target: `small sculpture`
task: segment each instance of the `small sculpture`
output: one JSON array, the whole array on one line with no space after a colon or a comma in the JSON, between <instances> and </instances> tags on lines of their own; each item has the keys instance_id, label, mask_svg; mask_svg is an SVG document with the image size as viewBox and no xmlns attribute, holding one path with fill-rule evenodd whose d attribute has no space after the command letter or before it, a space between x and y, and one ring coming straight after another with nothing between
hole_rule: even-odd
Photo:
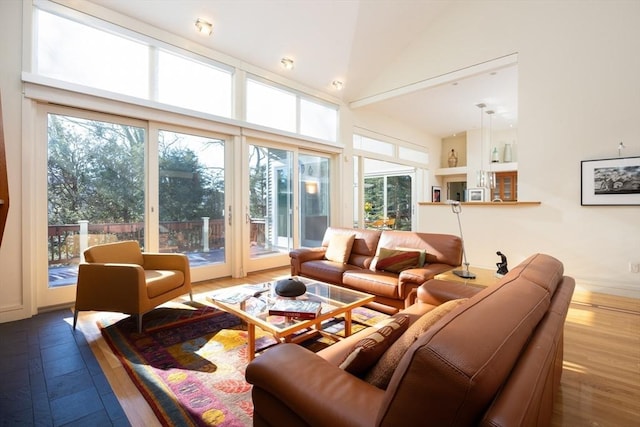
<instances>
[{"instance_id":1,"label":"small sculpture","mask_svg":"<svg viewBox=\"0 0 640 427\"><path fill-rule=\"evenodd\" d=\"M497 263L496 264L498 268L497 272L494 274L498 277L502 277L506 274L508 273L507 263L507 259L505 255L499 251L497 251L496 254L501 257L501 261Z\"/></svg>"},{"instance_id":2,"label":"small sculpture","mask_svg":"<svg viewBox=\"0 0 640 427\"><path fill-rule=\"evenodd\" d=\"M277 295L291 298L296 297L302 295L306 292L306 285L301 281L295 278L289 278L285 279L279 280L276 283L275 291Z\"/></svg>"},{"instance_id":3,"label":"small sculpture","mask_svg":"<svg viewBox=\"0 0 640 427\"><path fill-rule=\"evenodd\" d=\"M451 152L448 158L448 163L449 167L456 167L458 162L458 158L456 154L454 149L451 149Z\"/></svg>"}]
</instances>

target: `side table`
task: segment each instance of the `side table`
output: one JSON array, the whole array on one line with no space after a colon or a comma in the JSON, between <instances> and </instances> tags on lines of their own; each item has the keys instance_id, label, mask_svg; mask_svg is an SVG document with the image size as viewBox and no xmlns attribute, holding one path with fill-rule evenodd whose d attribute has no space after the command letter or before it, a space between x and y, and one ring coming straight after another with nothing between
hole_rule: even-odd
<instances>
[{"instance_id":1,"label":"side table","mask_svg":"<svg viewBox=\"0 0 640 427\"><path fill-rule=\"evenodd\" d=\"M476 279L465 279L454 274L452 270L437 275L433 278L440 280L452 281L466 284L471 286L482 287L486 287L497 283L501 278L495 276L495 270L483 268L478 268L470 267L468 270L476 275ZM458 267L453 270L461 269L465 267Z\"/></svg>"}]
</instances>

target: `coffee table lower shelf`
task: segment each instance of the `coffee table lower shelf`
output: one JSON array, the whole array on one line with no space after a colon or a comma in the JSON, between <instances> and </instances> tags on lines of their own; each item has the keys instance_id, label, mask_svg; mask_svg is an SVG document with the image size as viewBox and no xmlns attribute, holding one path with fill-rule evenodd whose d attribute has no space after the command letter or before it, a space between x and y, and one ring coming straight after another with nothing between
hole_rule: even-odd
<instances>
[{"instance_id":1,"label":"coffee table lower shelf","mask_svg":"<svg viewBox=\"0 0 640 427\"><path fill-rule=\"evenodd\" d=\"M279 342L288 342L299 343L317 334L321 334L335 340L339 340L339 337L322 330L322 322L343 315L345 327L344 333L345 337L352 334L352 310L374 301L373 295L347 289L334 285L306 279L308 288L317 294L308 292L308 297L320 300L330 308L326 312L322 312L314 319L289 319L285 323L270 321L275 318L283 318L279 316L257 316L248 311L244 302L235 304L227 303L207 297L207 301L222 310L235 315L242 319L247 326L248 340L248 356L249 362L255 358L256 346L256 326L270 334ZM297 332L308 330L301 334L295 335ZM271 294L270 298L276 298L275 294ZM239 288L246 285L238 285Z\"/></svg>"}]
</instances>

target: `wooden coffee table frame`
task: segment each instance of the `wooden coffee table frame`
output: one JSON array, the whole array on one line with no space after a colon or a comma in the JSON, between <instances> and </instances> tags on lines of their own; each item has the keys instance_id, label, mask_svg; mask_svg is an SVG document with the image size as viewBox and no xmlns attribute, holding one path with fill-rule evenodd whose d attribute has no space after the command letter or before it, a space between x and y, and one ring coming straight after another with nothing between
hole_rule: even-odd
<instances>
[{"instance_id":1,"label":"wooden coffee table frame","mask_svg":"<svg viewBox=\"0 0 640 427\"><path fill-rule=\"evenodd\" d=\"M219 308L240 318L246 323L248 335L248 357L250 362L255 358L256 326L269 333L279 342L301 342L317 334L324 334L336 340L340 337L322 331L321 322L344 314L345 332L345 337L351 335L352 318L351 314L353 309L364 305L373 301L375 296L364 293L321 282L305 280L310 285L317 285L330 287L357 298L350 302L345 302L336 300L310 293L315 298L331 306L329 310L324 311L327 306L323 303L323 308L319 316L314 319L307 320L301 319L287 319L287 326L283 327L279 324L270 323L267 319L272 315L262 319L245 311L246 303L230 304L207 297L208 301ZM293 338L294 333L306 329L310 330ZM236 287L240 288L247 285L239 285Z\"/></svg>"}]
</instances>

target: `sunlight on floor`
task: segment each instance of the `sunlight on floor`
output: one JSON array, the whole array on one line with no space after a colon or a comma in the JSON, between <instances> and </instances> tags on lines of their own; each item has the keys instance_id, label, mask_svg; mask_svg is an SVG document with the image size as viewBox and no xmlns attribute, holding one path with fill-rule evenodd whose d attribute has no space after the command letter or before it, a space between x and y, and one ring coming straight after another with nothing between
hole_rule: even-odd
<instances>
[{"instance_id":1,"label":"sunlight on floor","mask_svg":"<svg viewBox=\"0 0 640 427\"><path fill-rule=\"evenodd\" d=\"M583 373L583 374L588 372L588 369L581 365L570 362L569 362L565 360L563 363L563 369L574 372L579 373Z\"/></svg>"}]
</instances>

